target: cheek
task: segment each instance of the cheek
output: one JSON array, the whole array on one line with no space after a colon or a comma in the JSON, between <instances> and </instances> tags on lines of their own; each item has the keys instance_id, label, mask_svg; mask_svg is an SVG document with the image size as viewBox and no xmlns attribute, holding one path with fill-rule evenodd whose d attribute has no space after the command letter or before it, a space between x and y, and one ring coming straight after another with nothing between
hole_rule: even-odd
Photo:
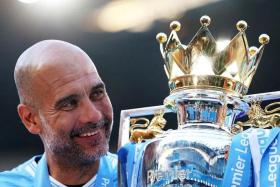
<instances>
[{"instance_id":1,"label":"cheek","mask_svg":"<svg viewBox=\"0 0 280 187\"><path fill-rule=\"evenodd\" d=\"M77 120L77 114L74 112L60 112L58 113L57 113L48 117L47 123L46 125L50 126L48 127L53 129L52 130L58 133L62 131L63 131L66 133L71 132L72 129Z\"/></svg>"},{"instance_id":2,"label":"cheek","mask_svg":"<svg viewBox=\"0 0 280 187\"><path fill-rule=\"evenodd\" d=\"M108 96L103 100L102 99L101 107L102 107L101 109L106 117L110 119L111 120L112 120L113 114L113 112L112 105Z\"/></svg>"}]
</instances>

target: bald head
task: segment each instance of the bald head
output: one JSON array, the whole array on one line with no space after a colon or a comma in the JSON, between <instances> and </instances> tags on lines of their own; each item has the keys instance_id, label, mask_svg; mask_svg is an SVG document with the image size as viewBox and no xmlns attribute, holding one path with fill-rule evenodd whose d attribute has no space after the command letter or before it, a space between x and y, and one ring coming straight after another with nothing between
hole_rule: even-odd
<instances>
[{"instance_id":1,"label":"bald head","mask_svg":"<svg viewBox=\"0 0 280 187\"><path fill-rule=\"evenodd\" d=\"M36 98L37 91L36 89L38 81L44 81L44 79L48 79L57 75L57 79L59 78L62 68L64 73L67 77L67 72L79 71L82 67L90 72L97 70L88 55L78 47L72 44L63 41L55 40L46 40L37 43L32 46L23 52L19 58L16 64L14 74L15 81L21 103L36 106L37 102L34 98Z\"/></svg>"}]
</instances>

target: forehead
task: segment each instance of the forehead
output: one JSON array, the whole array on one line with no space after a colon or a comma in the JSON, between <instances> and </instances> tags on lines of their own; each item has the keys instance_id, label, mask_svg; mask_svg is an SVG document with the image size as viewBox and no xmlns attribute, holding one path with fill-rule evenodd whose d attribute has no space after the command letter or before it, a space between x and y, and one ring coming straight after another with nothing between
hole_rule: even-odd
<instances>
[{"instance_id":1,"label":"forehead","mask_svg":"<svg viewBox=\"0 0 280 187\"><path fill-rule=\"evenodd\" d=\"M88 74L94 74L98 79L99 77L97 71L93 63L89 57L83 52L78 50L66 49L62 48L61 50L59 47L56 51L52 50L49 50L44 53L38 61L39 61L34 77L39 79L39 80L43 81L52 85L58 83L56 82L60 82L63 84L67 83L68 81L72 81L72 79L77 79L84 76Z\"/></svg>"},{"instance_id":2,"label":"forehead","mask_svg":"<svg viewBox=\"0 0 280 187\"><path fill-rule=\"evenodd\" d=\"M34 79L37 91L41 95L45 95L46 92L49 95L59 95L67 92L83 90L87 89L102 82L101 78L100 78L96 69L93 63L89 57L80 53L75 54L65 54L56 56L52 56L47 58L48 62L43 65L44 66L39 67L35 74Z\"/></svg>"}]
</instances>

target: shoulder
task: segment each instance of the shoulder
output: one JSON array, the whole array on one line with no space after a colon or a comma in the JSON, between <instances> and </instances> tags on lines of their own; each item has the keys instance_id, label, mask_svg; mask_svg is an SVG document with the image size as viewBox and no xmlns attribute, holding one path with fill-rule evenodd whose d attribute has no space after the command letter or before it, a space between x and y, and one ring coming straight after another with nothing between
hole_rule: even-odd
<instances>
[{"instance_id":1,"label":"shoulder","mask_svg":"<svg viewBox=\"0 0 280 187\"><path fill-rule=\"evenodd\" d=\"M117 187L117 168L118 162L117 155L113 154L108 152L105 156L101 157L100 161L100 165L99 170L97 174L98 179L96 180L99 181L100 186L112 186Z\"/></svg>"},{"instance_id":2,"label":"shoulder","mask_svg":"<svg viewBox=\"0 0 280 187\"><path fill-rule=\"evenodd\" d=\"M40 156L35 156L29 160L12 169L12 170L1 172L0 173L0 186L3 187L17 187L28 186L32 186L33 181L35 173L35 170L37 166L35 159L39 159L42 157Z\"/></svg>"},{"instance_id":3,"label":"shoulder","mask_svg":"<svg viewBox=\"0 0 280 187\"><path fill-rule=\"evenodd\" d=\"M101 157L100 162L100 166L99 171L101 171L101 173L106 173L106 175L113 175L111 176L117 175L117 168L118 162L117 155L113 154L108 152L105 156Z\"/></svg>"},{"instance_id":4,"label":"shoulder","mask_svg":"<svg viewBox=\"0 0 280 187\"><path fill-rule=\"evenodd\" d=\"M112 160L117 160L118 159L116 154L115 154L108 152L107 153L105 156L109 159Z\"/></svg>"},{"instance_id":5,"label":"shoulder","mask_svg":"<svg viewBox=\"0 0 280 187\"><path fill-rule=\"evenodd\" d=\"M113 153L108 152L106 155L101 158L103 163L105 163L106 166L112 170L117 170L118 159L116 154L111 154Z\"/></svg>"}]
</instances>

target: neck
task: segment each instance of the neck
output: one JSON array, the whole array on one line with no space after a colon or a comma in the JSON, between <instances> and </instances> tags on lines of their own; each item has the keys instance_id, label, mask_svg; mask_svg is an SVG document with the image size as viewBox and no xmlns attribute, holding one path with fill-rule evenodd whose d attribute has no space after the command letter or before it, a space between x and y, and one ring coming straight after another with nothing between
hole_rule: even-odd
<instances>
[{"instance_id":1,"label":"neck","mask_svg":"<svg viewBox=\"0 0 280 187\"><path fill-rule=\"evenodd\" d=\"M84 163L74 163L70 161L72 160L67 160L64 158L60 158L59 156L53 155L49 155L46 153L47 162L48 164L49 174L58 181L62 183L62 184L73 185L83 184L88 182L97 172L99 167L99 160L86 164Z\"/></svg>"}]
</instances>

